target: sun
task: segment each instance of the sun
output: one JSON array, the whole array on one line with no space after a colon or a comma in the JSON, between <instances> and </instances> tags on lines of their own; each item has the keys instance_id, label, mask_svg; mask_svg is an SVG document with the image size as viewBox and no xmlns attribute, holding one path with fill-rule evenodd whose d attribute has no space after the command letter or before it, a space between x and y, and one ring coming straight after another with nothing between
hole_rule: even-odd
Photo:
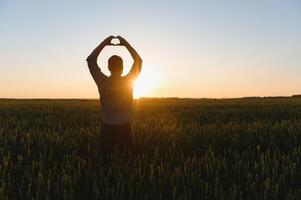
<instances>
[{"instance_id":1,"label":"sun","mask_svg":"<svg viewBox=\"0 0 301 200\"><path fill-rule=\"evenodd\" d=\"M159 75L155 72L151 70L144 70L146 71L142 71L140 75L134 84L134 90L133 94L135 99L142 97L148 97L152 96L154 91L159 85Z\"/></svg>"}]
</instances>

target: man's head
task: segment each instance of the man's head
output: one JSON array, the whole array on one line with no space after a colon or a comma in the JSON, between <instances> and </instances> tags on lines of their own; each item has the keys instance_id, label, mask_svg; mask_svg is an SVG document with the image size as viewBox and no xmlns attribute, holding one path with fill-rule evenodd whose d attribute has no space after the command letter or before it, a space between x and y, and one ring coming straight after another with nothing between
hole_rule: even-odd
<instances>
[{"instance_id":1,"label":"man's head","mask_svg":"<svg viewBox=\"0 0 301 200\"><path fill-rule=\"evenodd\" d=\"M121 75L123 71L123 62L122 58L116 55L114 55L110 57L108 61L108 67L111 73L111 75L116 75L121 76Z\"/></svg>"}]
</instances>

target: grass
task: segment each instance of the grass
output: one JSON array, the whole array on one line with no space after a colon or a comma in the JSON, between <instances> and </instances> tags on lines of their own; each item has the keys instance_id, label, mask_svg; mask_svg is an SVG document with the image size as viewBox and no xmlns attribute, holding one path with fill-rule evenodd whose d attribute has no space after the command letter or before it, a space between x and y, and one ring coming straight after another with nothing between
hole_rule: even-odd
<instances>
[{"instance_id":1,"label":"grass","mask_svg":"<svg viewBox=\"0 0 301 200\"><path fill-rule=\"evenodd\" d=\"M134 114L131 122L134 134L136 153L116 152L106 160L99 154L96 140L100 130L99 102L94 100L0 100L0 199L195 199L301 199L301 98L255 98L253 99L204 100L174 99L147 99L135 101L133 107Z\"/></svg>"}]
</instances>

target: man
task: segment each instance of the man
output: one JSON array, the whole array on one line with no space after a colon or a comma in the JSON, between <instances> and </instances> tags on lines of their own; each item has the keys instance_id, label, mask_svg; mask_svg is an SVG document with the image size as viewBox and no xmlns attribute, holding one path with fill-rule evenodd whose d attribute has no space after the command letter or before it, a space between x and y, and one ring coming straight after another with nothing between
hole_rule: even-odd
<instances>
[{"instance_id":1,"label":"man","mask_svg":"<svg viewBox=\"0 0 301 200\"><path fill-rule=\"evenodd\" d=\"M108 61L108 68L111 74L108 78L101 70L98 66L97 61L98 56L105 46L112 45L112 40L116 37L113 36L108 36L100 45L96 47L86 60L91 74L98 88L101 105L101 133L100 142L102 153L112 152L116 148L127 148L132 151L133 145L133 140L130 123L131 106L133 99L133 82L138 76L141 70L142 64L142 60L136 51L122 36L116 36L120 43L114 45L125 46L133 58L134 62L130 71L126 76L121 76L123 71L123 62L122 58L116 55L111 56Z\"/></svg>"}]
</instances>

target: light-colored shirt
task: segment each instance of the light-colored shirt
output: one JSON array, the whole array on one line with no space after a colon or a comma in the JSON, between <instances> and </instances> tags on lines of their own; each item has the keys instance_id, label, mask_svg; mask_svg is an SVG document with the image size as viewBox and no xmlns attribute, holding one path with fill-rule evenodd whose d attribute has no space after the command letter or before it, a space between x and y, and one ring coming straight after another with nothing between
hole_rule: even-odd
<instances>
[{"instance_id":1,"label":"light-colored shirt","mask_svg":"<svg viewBox=\"0 0 301 200\"><path fill-rule=\"evenodd\" d=\"M109 77L102 73L100 69L97 64L97 55L93 55L93 52L87 59L89 69L92 76L98 88L99 93L100 97L101 107L101 120L105 123L112 125L116 125L125 124L129 122L131 114L131 110L133 98L133 85L134 81L138 76L141 70L142 64L142 60L132 47L128 46L130 52L134 59L134 62L130 71L126 76L111 76Z\"/></svg>"},{"instance_id":2,"label":"light-colored shirt","mask_svg":"<svg viewBox=\"0 0 301 200\"><path fill-rule=\"evenodd\" d=\"M109 124L114 125L125 124L129 122L131 114L132 109L133 93L133 79L129 76L121 77L115 77L109 76L111 77L106 77L102 79L101 83L98 85L98 89L100 97L101 107L101 118L103 122Z\"/></svg>"}]
</instances>

